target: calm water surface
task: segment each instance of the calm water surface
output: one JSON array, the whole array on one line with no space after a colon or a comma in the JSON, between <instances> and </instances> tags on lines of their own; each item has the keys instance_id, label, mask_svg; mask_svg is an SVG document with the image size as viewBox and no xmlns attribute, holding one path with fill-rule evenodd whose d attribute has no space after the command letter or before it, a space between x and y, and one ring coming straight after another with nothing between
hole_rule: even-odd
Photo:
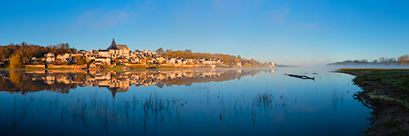
<instances>
[{"instance_id":1,"label":"calm water surface","mask_svg":"<svg viewBox=\"0 0 409 136\"><path fill-rule=\"evenodd\" d=\"M0 71L0 127L1 135L361 135L370 124L371 110L357 100L353 99L353 94L362 90L351 82L353 76L345 74L329 72L334 69L318 68L277 68L274 69L199 69L152 71L80 71L54 70ZM296 78L284 75L285 74L300 74L316 78L313 80Z\"/></svg>"}]
</instances>

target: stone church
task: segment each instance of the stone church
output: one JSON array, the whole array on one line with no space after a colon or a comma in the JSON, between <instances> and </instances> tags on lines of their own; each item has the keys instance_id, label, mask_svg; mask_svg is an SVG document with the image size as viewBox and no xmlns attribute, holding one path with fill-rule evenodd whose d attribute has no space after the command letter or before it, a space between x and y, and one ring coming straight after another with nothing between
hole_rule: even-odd
<instances>
[{"instance_id":1,"label":"stone church","mask_svg":"<svg viewBox=\"0 0 409 136\"><path fill-rule=\"evenodd\" d=\"M127 46L128 45L124 45L116 44L114 38L111 44L111 46L110 46L106 49L110 51L109 52L112 56L114 58L123 57L127 57L129 56L131 51L130 50Z\"/></svg>"}]
</instances>

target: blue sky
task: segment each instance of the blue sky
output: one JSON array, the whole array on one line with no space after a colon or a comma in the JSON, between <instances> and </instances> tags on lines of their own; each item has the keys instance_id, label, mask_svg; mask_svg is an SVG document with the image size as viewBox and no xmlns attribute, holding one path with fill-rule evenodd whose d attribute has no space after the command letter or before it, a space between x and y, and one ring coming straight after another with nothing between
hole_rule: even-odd
<instances>
[{"instance_id":1,"label":"blue sky","mask_svg":"<svg viewBox=\"0 0 409 136\"><path fill-rule=\"evenodd\" d=\"M104 49L108 47L114 37L118 44L127 44L131 50L140 49L156 50L160 47L166 49L181 50L190 49L194 52L203 52L239 55L245 58L253 58L260 61L274 61L279 64L311 66L352 59L367 59L371 61L380 57L396 58L409 53L409 1L405 1L347 0L340 1L290 0L277 1L273 0L149 0L136 0L110 1L106 0L32 1L25 1L5 0L0 6L0 45L25 42L42 46L53 45L60 43L69 43L71 47L88 50L93 49Z\"/></svg>"}]
</instances>

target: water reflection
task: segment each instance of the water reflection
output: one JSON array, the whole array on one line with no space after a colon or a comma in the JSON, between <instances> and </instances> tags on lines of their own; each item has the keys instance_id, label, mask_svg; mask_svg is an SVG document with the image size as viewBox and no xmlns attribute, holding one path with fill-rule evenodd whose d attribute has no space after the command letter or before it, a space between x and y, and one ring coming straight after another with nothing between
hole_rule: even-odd
<instances>
[{"instance_id":1,"label":"water reflection","mask_svg":"<svg viewBox=\"0 0 409 136\"><path fill-rule=\"evenodd\" d=\"M26 97L22 96L17 96L14 98L15 102L11 114L11 130L12 134L27 134L22 130L27 122L32 122L44 117L51 118L61 123L62 126L67 126L63 124L73 124L81 126L79 127L89 128L89 124L98 124L99 134L97 135L108 135L108 131L113 128L126 125L126 127L135 129L142 122L144 132L148 134L152 132L155 132L157 127L164 127L161 125L170 124L172 120L176 120L178 125L181 126L180 117L182 105L185 103L178 99L167 98L157 94L153 94L146 98L138 99L134 95L132 99L121 99L121 101L109 101L108 98L99 100L97 92L88 98L84 97L80 99L72 96L64 96L56 95L50 98L44 97L35 97L31 95Z\"/></svg>"},{"instance_id":2,"label":"water reflection","mask_svg":"<svg viewBox=\"0 0 409 136\"><path fill-rule=\"evenodd\" d=\"M344 95L343 91L336 91L334 88L334 91L332 93L333 100L332 101L334 106L334 110L335 110L339 103L340 101L341 103L341 109L344 105L343 100L344 99Z\"/></svg>"},{"instance_id":3,"label":"water reflection","mask_svg":"<svg viewBox=\"0 0 409 136\"><path fill-rule=\"evenodd\" d=\"M115 71L104 71L74 70L28 70L24 71L18 70L4 71L0 71L0 82L1 80L0 89L1 91L14 92L25 94L29 92L36 92L44 90L55 92L68 94L70 89L74 89L79 86L87 86L108 88L112 93L114 99L117 92L126 92L132 85L137 86L149 86L154 85L162 89L164 86L183 85L189 86L193 83L216 82L226 81L238 78L239 80L242 76L253 75L265 70L214 70L176 70L154 71L149 70L131 71L123 71L119 72Z\"/></svg>"},{"instance_id":4,"label":"water reflection","mask_svg":"<svg viewBox=\"0 0 409 136\"><path fill-rule=\"evenodd\" d=\"M284 75L285 71L266 69L251 69L215 70L207 69L205 70L178 70L156 71L65 71L1 71L1 79L0 90L5 91L0 93L2 111L0 111L1 130L4 135L28 135L32 134L59 135L272 135L360 135L368 124L369 112L364 106L343 91L359 91L348 88L353 86L336 85L328 86L328 84L337 84L339 78L330 79L332 75L322 75L325 80L318 79L314 82L296 79Z\"/></svg>"},{"instance_id":5,"label":"water reflection","mask_svg":"<svg viewBox=\"0 0 409 136\"><path fill-rule=\"evenodd\" d=\"M47 118L53 120L49 122L60 122L62 126L76 125L76 127L90 128L90 125L97 124L98 135L110 135L109 130L119 127L124 127L130 130L139 130L143 128L143 135L157 135L158 131L168 127L175 127L178 131L184 127L189 127L186 121L188 119L185 107L188 103L196 102L183 99L171 98L161 95L156 92L152 93L145 97L137 98L137 96L127 99L114 100L107 97L101 99L101 95L97 91L86 97L76 97L72 95L60 95L56 94L49 97L37 97L32 94L15 96L12 108L10 122L11 134L23 135L28 134L23 130L28 122L36 122L42 118ZM211 118L218 117L222 123L222 127L226 127L225 120L229 121L232 116L238 119L250 114L253 126L257 124L257 119L263 120L268 119L267 113L277 111L287 113L288 102L285 96L280 96L279 100L275 101L274 97L271 93L266 91L265 93L255 95L251 101L247 101L237 97L233 107L225 103L226 99L223 94L217 96L217 100L209 99L210 96L205 96L209 100L206 108L210 110L202 112L204 118ZM205 91L206 87L201 89L196 89L196 91ZM228 114L233 109L234 114ZM219 106L212 106L214 104Z\"/></svg>"},{"instance_id":6,"label":"water reflection","mask_svg":"<svg viewBox=\"0 0 409 136\"><path fill-rule=\"evenodd\" d=\"M53 92L63 93L67 94L69 90L70 89L75 88L78 86L75 84L68 84L57 82L58 83L51 82L47 79L53 78L55 78L50 76L46 76L46 74L28 73L23 72L25 71L14 70L10 70L12 71L0 71L0 90L12 93L16 93L14 92L25 94L32 92L36 92L45 90Z\"/></svg>"}]
</instances>

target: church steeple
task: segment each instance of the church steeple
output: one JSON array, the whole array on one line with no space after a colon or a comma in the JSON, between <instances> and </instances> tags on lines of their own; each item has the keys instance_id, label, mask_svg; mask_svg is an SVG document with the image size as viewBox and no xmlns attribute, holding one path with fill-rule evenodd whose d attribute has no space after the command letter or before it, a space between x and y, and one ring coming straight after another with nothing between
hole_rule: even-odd
<instances>
[{"instance_id":1,"label":"church steeple","mask_svg":"<svg viewBox=\"0 0 409 136\"><path fill-rule=\"evenodd\" d=\"M116 44L114 38L113 39L113 40L111 44L111 46L116 46Z\"/></svg>"},{"instance_id":2,"label":"church steeple","mask_svg":"<svg viewBox=\"0 0 409 136\"><path fill-rule=\"evenodd\" d=\"M116 49L116 44L114 38L113 39L113 40L111 44L112 45L107 48L108 49Z\"/></svg>"}]
</instances>

